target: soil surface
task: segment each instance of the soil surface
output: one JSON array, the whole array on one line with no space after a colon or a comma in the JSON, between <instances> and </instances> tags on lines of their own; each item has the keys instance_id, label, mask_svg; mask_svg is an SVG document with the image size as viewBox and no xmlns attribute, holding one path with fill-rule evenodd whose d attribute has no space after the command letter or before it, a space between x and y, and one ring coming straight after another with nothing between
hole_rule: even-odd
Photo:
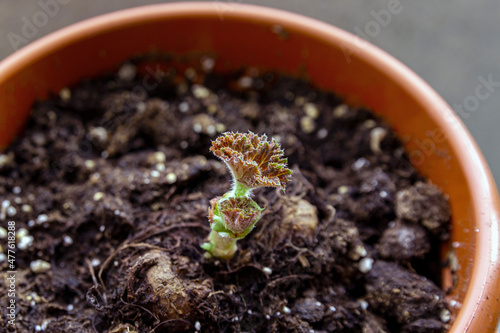
<instances>
[{"instance_id":1,"label":"soil surface","mask_svg":"<svg viewBox=\"0 0 500 333\"><path fill-rule=\"evenodd\" d=\"M445 195L416 172L391 128L367 109L347 107L336 95L315 89L308 82L250 68L221 75L210 73L214 61L203 57L200 65L176 71L166 65L148 65L133 62L123 65L116 73L85 81L35 105L24 134L0 155L1 224L7 229L7 221L15 221L17 247L15 256L16 278L16 327L18 332L260 332L445 332L450 326L450 311L443 292L439 287L439 244L448 238L450 211ZM209 233L207 213L210 199L229 191L231 176L225 165L208 151L212 140L224 131L250 131L278 139L294 173L285 193L275 189L256 189L254 199L265 210L255 229L239 243L237 255L230 261L207 259L200 247ZM0 297L4 305L8 302L8 284L0 285ZM3 305L1 326L14 330L6 323L7 309ZM3 282L9 269L7 258L2 257ZM1 229L3 252L7 253L6 231Z\"/></svg>"}]
</instances>

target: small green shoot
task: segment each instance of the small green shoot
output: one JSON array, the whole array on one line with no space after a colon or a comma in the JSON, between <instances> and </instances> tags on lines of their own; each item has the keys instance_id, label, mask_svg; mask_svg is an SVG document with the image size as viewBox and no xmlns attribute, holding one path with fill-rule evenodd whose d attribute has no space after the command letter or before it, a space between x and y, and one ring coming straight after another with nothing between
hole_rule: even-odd
<instances>
[{"instance_id":1,"label":"small green shoot","mask_svg":"<svg viewBox=\"0 0 500 333\"><path fill-rule=\"evenodd\" d=\"M210 201L209 218L211 230L208 241L201 245L208 257L214 257L224 259L231 259L237 250L237 240L241 239L250 233L259 219L263 210L250 196L253 189L261 187L275 187L285 190L286 183L290 181L292 172L287 167L287 159L283 157L284 152L277 141L273 139L269 142L266 135L260 136L251 132L245 134L228 132L214 140L210 149L214 154L225 162L233 176L233 184L232 189L221 197L216 197Z\"/></svg>"}]
</instances>

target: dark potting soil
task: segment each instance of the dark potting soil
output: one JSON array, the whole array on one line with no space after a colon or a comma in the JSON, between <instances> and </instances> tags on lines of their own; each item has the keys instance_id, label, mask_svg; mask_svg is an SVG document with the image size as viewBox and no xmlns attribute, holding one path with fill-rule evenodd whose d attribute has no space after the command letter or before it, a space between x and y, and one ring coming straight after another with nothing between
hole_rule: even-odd
<instances>
[{"instance_id":1,"label":"dark potting soil","mask_svg":"<svg viewBox=\"0 0 500 333\"><path fill-rule=\"evenodd\" d=\"M35 105L24 133L0 157L0 189L2 225L15 220L17 247L15 258L17 293L15 324L18 332L249 332L445 332L449 327L450 313L439 280L439 244L448 237L450 210L445 196L416 172L391 128L367 109L347 107L336 95L316 89L305 81L249 69L222 75L210 74L210 59L203 59L206 70L191 68L179 73L165 66L137 66L127 62L117 73L85 81ZM237 255L230 261L207 259L200 247L210 231L207 215L210 200L230 189L230 175L224 164L209 152L211 141L224 131L250 131L278 139L294 173L285 193L275 189L256 189L253 199L266 208L254 231L239 243ZM6 304L8 285L0 285L2 304ZM8 327L6 306L2 306L2 327ZM2 264L4 278L9 264L4 256Z\"/></svg>"}]
</instances>

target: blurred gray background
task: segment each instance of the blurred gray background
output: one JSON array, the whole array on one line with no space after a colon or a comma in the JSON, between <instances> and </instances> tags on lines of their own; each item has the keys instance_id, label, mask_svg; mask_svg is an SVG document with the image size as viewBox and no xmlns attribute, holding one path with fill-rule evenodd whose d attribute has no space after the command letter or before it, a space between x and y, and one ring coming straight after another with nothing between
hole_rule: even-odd
<instances>
[{"instance_id":1,"label":"blurred gray background","mask_svg":"<svg viewBox=\"0 0 500 333\"><path fill-rule=\"evenodd\" d=\"M364 38L396 57L412 69L433 87L457 112L475 138L487 159L498 184L500 183L500 0L416 1L404 0L241 0L234 2L222 0L211 2L223 11L242 3L263 5L300 13L332 24L354 33L364 32ZM170 1L138 0L32 0L28 1L0 0L0 59L4 58L23 45L69 24L107 12L141 5ZM399 2L398 12L387 17L383 15L394 2ZM25 25L37 22L36 31L26 30Z\"/></svg>"}]
</instances>

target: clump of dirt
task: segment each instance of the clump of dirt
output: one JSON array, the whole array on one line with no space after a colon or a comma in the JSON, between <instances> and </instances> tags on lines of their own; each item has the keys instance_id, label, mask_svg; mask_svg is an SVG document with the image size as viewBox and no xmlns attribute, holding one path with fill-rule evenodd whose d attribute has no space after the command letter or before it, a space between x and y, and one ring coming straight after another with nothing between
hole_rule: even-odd
<instances>
[{"instance_id":1,"label":"clump of dirt","mask_svg":"<svg viewBox=\"0 0 500 333\"><path fill-rule=\"evenodd\" d=\"M87 80L35 105L24 133L0 157L0 196L2 200L2 220L16 221L18 251L16 255L18 290L17 332L167 332L184 331L219 332L445 332L449 327L449 312L444 293L439 287L439 244L449 236L450 209L444 195L415 171L391 128L367 109L348 107L334 94L316 89L306 81L250 68L218 75L192 66L181 72L166 62L156 66L136 61L123 65L118 72ZM227 192L230 186L230 174L224 165L208 151L212 140L225 131L250 131L278 139L284 149L294 176L285 193L274 189L256 189L254 199L265 209L253 233L239 242L239 250L232 261L206 259L200 245L208 235L207 211L210 199ZM2 284L0 294L5 300L8 288Z\"/></svg>"}]
</instances>

